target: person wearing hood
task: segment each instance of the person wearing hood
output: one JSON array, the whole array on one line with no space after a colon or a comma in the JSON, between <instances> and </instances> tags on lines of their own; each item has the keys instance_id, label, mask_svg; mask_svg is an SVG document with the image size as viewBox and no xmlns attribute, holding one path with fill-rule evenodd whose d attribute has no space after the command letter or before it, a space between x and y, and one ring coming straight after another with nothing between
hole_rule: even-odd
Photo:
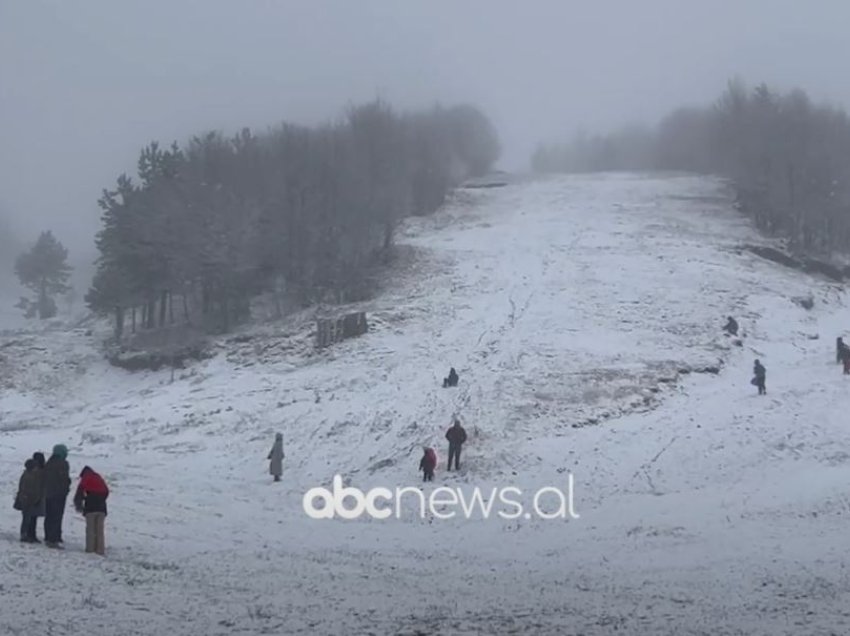
<instances>
[{"instance_id":1,"label":"person wearing hood","mask_svg":"<svg viewBox=\"0 0 850 636\"><path fill-rule=\"evenodd\" d=\"M76 510L84 515L86 520L86 552L105 555L105 543L104 526L107 513L107 506L106 501L109 494L109 489L102 477L88 466L84 466L80 474L80 481L73 502Z\"/></svg>"},{"instance_id":2,"label":"person wearing hood","mask_svg":"<svg viewBox=\"0 0 850 636\"><path fill-rule=\"evenodd\" d=\"M62 535L62 525L64 513L71 483L69 465L66 458L68 453L67 447L62 444L58 444L53 447L52 455L46 463L44 470L45 506L44 533L46 546L53 548L59 548L63 542Z\"/></svg>"},{"instance_id":3,"label":"person wearing hood","mask_svg":"<svg viewBox=\"0 0 850 636\"><path fill-rule=\"evenodd\" d=\"M270 462L269 473L274 476L274 481L278 483L281 479L282 471L282 462L285 456L283 448L283 437L282 433L276 433L275 440L273 446L267 458Z\"/></svg>"},{"instance_id":4,"label":"person wearing hood","mask_svg":"<svg viewBox=\"0 0 850 636\"><path fill-rule=\"evenodd\" d=\"M420 461L419 469L423 471L423 481L433 481L434 473L437 462L436 454L433 448L427 447L423 447L423 455Z\"/></svg>"},{"instance_id":5,"label":"person wearing hood","mask_svg":"<svg viewBox=\"0 0 850 636\"><path fill-rule=\"evenodd\" d=\"M20 541L27 543L40 543L36 536L36 532L38 511L41 505L43 496L43 477L42 472L33 458L25 461L25 469L20 478L14 507L22 513L22 519L20 535Z\"/></svg>"}]
</instances>

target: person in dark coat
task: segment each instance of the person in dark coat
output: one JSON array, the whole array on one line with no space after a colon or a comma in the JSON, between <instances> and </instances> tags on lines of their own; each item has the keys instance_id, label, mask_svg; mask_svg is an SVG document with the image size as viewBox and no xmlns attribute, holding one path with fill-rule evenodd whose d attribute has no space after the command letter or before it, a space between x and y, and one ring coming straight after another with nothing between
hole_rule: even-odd
<instances>
[{"instance_id":1,"label":"person in dark coat","mask_svg":"<svg viewBox=\"0 0 850 636\"><path fill-rule=\"evenodd\" d=\"M733 336L737 336L739 327L737 322L733 317L729 316L726 324L723 328L727 333Z\"/></svg>"},{"instance_id":2,"label":"person in dark coat","mask_svg":"<svg viewBox=\"0 0 850 636\"><path fill-rule=\"evenodd\" d=\"M15 507L21 511L22 517L20 540L27 543L40 543L36 536L37 514L42 503L44 486L42 472L34 459L28 459L25 463L25 469L19 481L18 492L15 501Z\"/></svg>"},{"instance_id":3,"label":"person in dark coat","mask_svg":"<svg viewBox=\"0 0 850 636\"><path fill-rule=\"evenodd\" d=\"M69 465L67 461L67 446L58 443L53 449L52 454L46 463L44 470L45 507L44 529L45 545L52 548L59 548L63 542L62 535L62 525L64 513L71 483Z\"/></svg>"},{"instance_id":4,"label":"person in dark coat","mask_svg":"<svg viewBox=\"0 0 850 636\"><path fill-rule=\"evenodd\" d=\"M753 371L754 375L753 382L758 389L758 394L762 395L766 394L766 369L757 358L754 363L754 367Z\"/></svg>"},{"instance_id":5,"label":"person in dark coat","mask_svg":"<svg viewBox=\"0 0 850 636\"><path fill-rule=\"evenodd\" d=\"M423 456L420 461L419 469L423 471L423 481L433 481L434 473L437 461L436 454L432 448L425 447L424 450Z\"/></svg>"},{"instance_id":6,"label":"person in dark coat","mask_svg":"<svg viewBox=\"0 0 850 636\"><path fill-rule=\"evenodd\" d=\"M445 379L444 377L443 386L445 388L451 387L455 387L458 385L459 377L453 366Z\"/></svg>"},{"instance_id":7,"label":"person in dark coat","mask_svg":"<svg viewBox=\"0 0 850 636\"><path fill-rule=\"evenodd\" d=\"M80 481L73 501L76 510L84 515L86 520L86 552L104 555L105 551L105 545L104 526L107 513L107 501L109 490L105 482L101 476L88 466L84 466L80 474Z\"/></svg>"},{"instance_id":8,"label":"person in dark coat","mask_svg":"<svg viewBox=\"0 0 850 636\"><path fill-rule=\"evenodd\" d=\"M449 449L447 470L451 471L452 461L454 459L455 468L459 471L459 460L462 446L467 438L466 432L461 425L459 419L455 418L453 425L448 430L445 436L449 443Z\"/></svg>"},{"instance_id":9,"label":"person in dark coat","mask_svg":"<svg viewBox=\"0 0 850 636\"><path fill-rule=\"evenodd\" d=\"M842 337L838 337L836 340L836 363L843 363L845 357L848 351L848 347L844 342Z\"/></svg>"},{"instance_id":10,"label":"person in dark coat","mask_svg":"<svg viewBox=\"0 0 850 636\"><path fill-rule=\"evenodd\" d=\"M270 462L269 472L273 477L275 482L279 482L281 480L282 470L282 462L285 456L283 445L283 437L282 433L276 433L275 440L272 448L267 458Z\"/></svg>"}]
</instances>

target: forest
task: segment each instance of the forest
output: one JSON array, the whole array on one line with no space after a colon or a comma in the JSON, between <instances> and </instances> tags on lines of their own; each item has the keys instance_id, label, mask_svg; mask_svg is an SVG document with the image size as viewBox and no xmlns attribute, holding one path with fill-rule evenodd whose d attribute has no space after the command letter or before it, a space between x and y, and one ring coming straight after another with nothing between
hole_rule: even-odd
<instances>
[{"instance_id":1,"label":"forest","mask_svg":"<svg viewBox=\"0 0 850 636\"><path fill-rule=\"evenodd\" d=\"M116 337L136 329L149 329L179 322L211 332L225 332L249 317L250 299L267 291L295 299L302 307L318 302L350 302L365 299L370 292L365 272L379 264L391 267L395 230L405 216L430 214L442 204L449 191L467 178L487 173L501 152L497 133L488 118L474 106L435 107L422 112L400 113L378 100L349 108L339 120L315 128L285 123L258 135L246 128L232 136L211 132L193 136L186 145L150 143L139 154L137 176L121 174L99 199L103 223L95 241L98 250L97 271L85 301L94 312L113 316Z\"/></svg>"},{"instance_id":2,"label":"forest","mask_svg":"<svg viewBox=\"0 0 850 636\"><path fill-rule=\"evenodd\" d=\"M568 143L540 144L532 158L532 167L537 173L639 170L667 170L719 175L729 179L736 192L740 209L752 218L757 227L769 235L786 238L791 252L824 255L847 251L850 246L850 122L845 111L833 105L814 103L803 90L777 91L762 83L751 89L740 80L732 80L715 103L700 107L684 107L671 112L654 127L630 126L606 135L579 135Z\"/></svg>"}]
</instances>

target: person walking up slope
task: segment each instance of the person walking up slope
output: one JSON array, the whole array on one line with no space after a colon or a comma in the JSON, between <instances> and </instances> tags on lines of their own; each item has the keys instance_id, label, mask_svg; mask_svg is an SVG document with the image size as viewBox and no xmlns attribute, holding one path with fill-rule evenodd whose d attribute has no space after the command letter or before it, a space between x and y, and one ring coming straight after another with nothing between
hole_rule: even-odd
<instances>
[{"instance_id":1,"label":"person walking up slope","mask_svg":"<svg viewBox=\"0 0 850 636\"><path fill-rule=\"evenodd\" d=\"M448 430L445 436L449 443L449 449L447 470L451 471L452 461L454 459L455 468L459 471L459 461L462 445L467 440L467 435L459 420L455 417L453 425Z\"/></svg>"},{"instance_id":2,"label":"person walking up slope","mask_svg":"<svg viewBox=\"0 0 850 636\"><path fill-rule=\"evenodd\" d=\"M267 458L270 460L270 466L269 470L270 474L274 476L274 481L278 483L281 479L282 471L282 462L285 456L283 448L283 437L282 433L276 433L275 440L273 446Z\"/></svg>"},{"instance_id":3,"label":"person walking up slope","mask_svg":"<svg viewBox=\"0 0 850 636\"><path fill-rule=\"evenodd\" d=\"M44 470L45 508L44 530L45 546L58 549L63 542L62 535L62 525L65 507L71 484L69 465L66 459L68 452L66 446L59 444L54 446L52 454L46 463Z\"/></svg>"},{"instance_id":4,"label":"person walking up slope","mask_svg":"<svg viewBox=\"0 0 850 636\"><path fill-rule=\"evenodd\" d=\"M75 510L84 514L86 521L86 553L96 553L101 556L105 554L105 543L104 526L107 513L107 506L106 501L109 494L109 490L103 478L89 466L85 466L80 473L80 481L74 499Z\"/></svg>"}]
</instances>

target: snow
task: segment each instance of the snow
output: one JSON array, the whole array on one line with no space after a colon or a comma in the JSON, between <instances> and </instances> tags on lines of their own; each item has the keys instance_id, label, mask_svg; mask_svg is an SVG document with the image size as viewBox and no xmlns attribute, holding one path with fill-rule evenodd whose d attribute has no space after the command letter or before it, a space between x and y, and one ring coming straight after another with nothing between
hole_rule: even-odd
<instances>
[{"instance_id":1,"label":"snow","mask_svg":"<svg viewBox=\"0 0 850 636\"><path fill-rule=\"evenodd\" d=\"M66 442L75 473L86 463L104 473L112 488L105 560L82 553L83 521L71 511L65 516L66 552L17 544L18 515L9 505L0 510L4 546L0 553L0 634L47 630L52 634L512 633L753 634L846 633L850 626L845 519L850 513L846 379L834 363L834 338L843 332L847 298L841 288L758 259L739 245L762 241L732 208L723 182L698 177L612 174L535 180L511 179L506 187L460 191L438 215L408 221L399 234L404 275L376 300L362 305L373 325L368 334L317 354L309 349L309 314L250 330L243 343L223 339L218 355L185 371L132 374L108 367L97 348L101 330L7 331L0 339L0 476L11 498L25 457ZM434 482L423 489L519 486L525 494L575 478L577 519L419 519L408 506L399 520L312 520L302 511L302 494L340 474L358 488L420 486L417 468L422 445L434 445L440 460ZM456 412L470 433L459 473L445 473L445 429ZM278 429L285 434L284 482L272 484L265 459ZM756 356L767 366L767 396L757 396L749 381ZM744 347L734 347L719 329L731 313L745 332ZM458 389L439 388L450 365L461 374ZM812 293L816 306L808 312L791 300ZM708 367L720 367L719 374L689 372Z\"/></svg>"}]
</instances>

